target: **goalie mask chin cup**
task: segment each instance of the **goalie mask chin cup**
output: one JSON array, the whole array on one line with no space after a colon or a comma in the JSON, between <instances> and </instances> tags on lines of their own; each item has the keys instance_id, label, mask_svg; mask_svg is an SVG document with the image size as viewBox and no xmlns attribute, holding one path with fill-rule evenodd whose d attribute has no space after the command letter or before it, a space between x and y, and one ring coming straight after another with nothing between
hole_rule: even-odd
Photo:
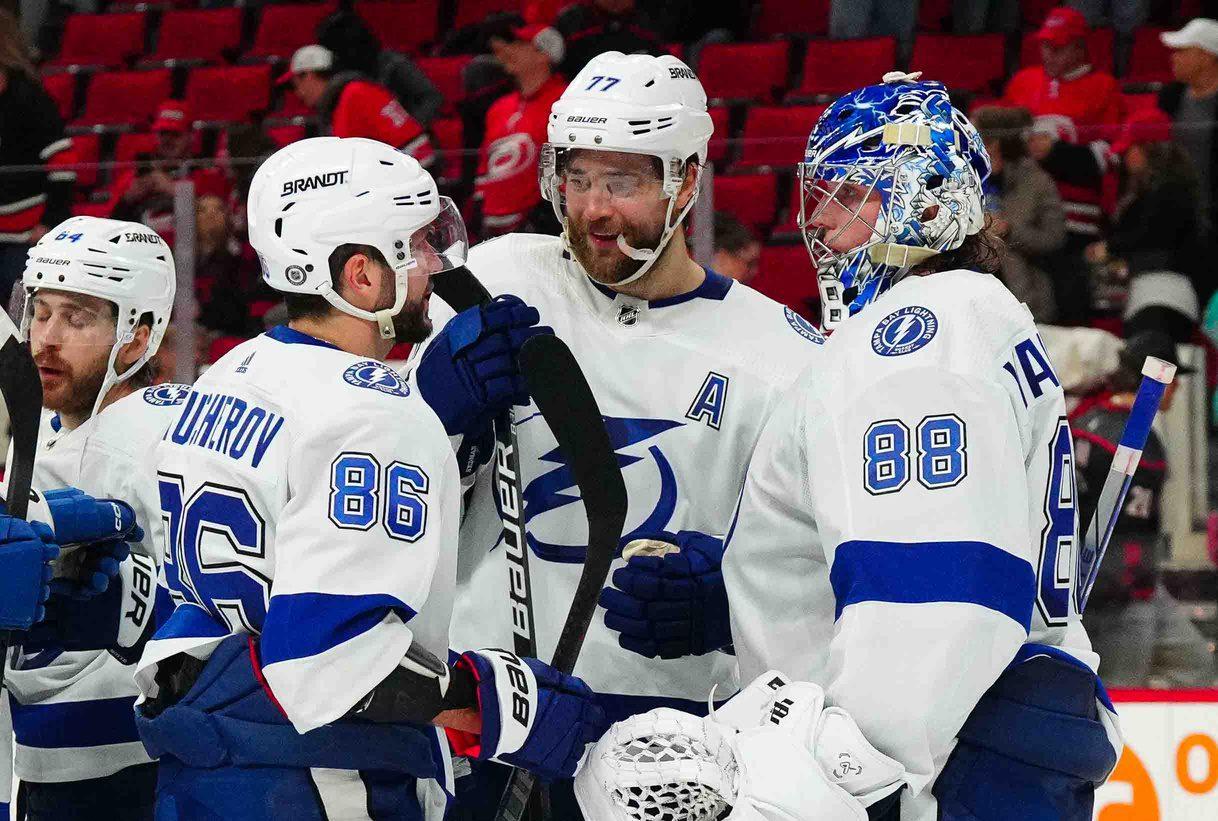
<instances>
[{"instance_id":1,"label":"goalie mask chin cup","mask_svg":"<svg viewBox=\"0 0 1218 821\"><path fill-rule=\"evenodd\" d=\"M920 75L892 72L880 84L866 87L840 97L821 115L808 139L804 160L797 169L801 195L798 225L819 277L825 330L829 331L878 297L914 266L939 253L955 249L983 227L982 185L991 167L980 135L963 114L953 108L942 83L919 80ZM850 213L846 225L862 219L863 208L878 195L879 209L866 242L841 252L830 247L832 239L816 219L831 204ZM868 195L846 202L841 194L862 188Z\"/></svg>"}]
</instances>

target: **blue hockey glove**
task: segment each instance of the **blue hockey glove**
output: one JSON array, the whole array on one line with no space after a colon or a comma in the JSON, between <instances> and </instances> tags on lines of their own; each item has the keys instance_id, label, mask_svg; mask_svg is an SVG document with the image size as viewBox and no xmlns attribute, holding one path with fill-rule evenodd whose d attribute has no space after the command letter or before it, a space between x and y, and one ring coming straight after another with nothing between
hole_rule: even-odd
<instances>
[{"instance_id":1,"label":"blue hockey glove","mask_svg":"<svg viewBox=\"0 0 1218 821\"><path fill-rule=\"evenodd\" d=\"M108 590L122 563L130 553L128 541L142 541L145 535L136 522L133 509L126 502L110 499L96 499L75 488L65 488L45 492L42 497L50 513L56 540L61 545L82 545L66 553L56 568L56 576L51 585L52 594L57 596L84 599L99 595Z\"/></svg>"},{"instance_id":2,"label":"blue hockey glove","mask_svg":"<svg viewBox=\"0 0 1218 821\"><path fill-rule=\"evenodd\" d=\"M724 550L722 539L694 531L682 531L676 534L666 532L644 535L632 535L632 539L651 539L675 545L679 550L663 555L635 555L612 575L614 586L603 589L599 601L606 610L605 625L619 634L619 643L623 648L650 658L674 659L690 655L700 655L726 648L732 642L726 590L720 568Z\"/></svg>"},{"instance_id":3,"label":"blue hockey glove","mask_svg":"<svg viewBox=\"0 0 1218 821\"><path fill-rule=\"evenodd\" d=\"M564 674L533 658L521 658L507 651L491 649L465 652L456 665L469 670L476 679L482 726L476 757L480 760L490 759L529 770L544 782L573 776L588 744L596 741L608 727L608 722L591 689L579 678Z\"/></svg>"},{"instance_id":4,"label":"blue hockey glove","mask_svg":"<svg viewBox=\"0 0 1218 821\"><path fill-rule=\"evenodd\" d=\"M28 522L2 514L0 518L0 630L26 630L45 616L44 603L49 596L52 571L51 562L60 554L51 529L41 522Z\"/></svg>"},{"instance_id":5,"label":"blue hockey glove","mask_svg":"<svg viewBox=\"0 0 1218 821\"><path fill-rule=\"evenodd\" d=\"M458 314L445 326L423 355L416 369L416 380L424 399L440 419L449 435L480 433L498 415L514 404L528 404L527 388L518 367L517 356L523 343L532 336L554 333L550 327L537 325L540 319L537 311L515 296L503 294L485 305L468 309Z\"/></svg>"}]
</instances>

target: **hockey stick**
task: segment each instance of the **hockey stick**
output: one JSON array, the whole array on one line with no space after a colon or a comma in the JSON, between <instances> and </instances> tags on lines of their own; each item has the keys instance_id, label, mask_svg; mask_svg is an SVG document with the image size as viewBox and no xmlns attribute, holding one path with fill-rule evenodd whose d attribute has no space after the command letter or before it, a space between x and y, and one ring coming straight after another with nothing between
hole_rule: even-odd
<instances>
[{"instance_id":1,"label":"hockey stick","mask_svg":"<svg viewBox=\"0 0 1218 821\"><path fill-rule=\"evenodd\" d=\"M1139 462L1164 393L1175 376L1176 366L1154 357L1147 357L1142 370L1143 378L1137 392L1109 471L1098 498L1095 512L1088 524L1079 558L1079 576L1083 581L1077 604L1079 614L1084 611L1097 577L1099 569Z\"/></svg>"},{"instance_id":2,"label":"hockey stick","mask_svg":"<svg viewBox=\"0 0 1218 821\"><path fill-rule=\"evenodd\" d=\"M8 514L17 518L26 518L30 496L38 433L42 407L42 391L40 378L28 345L20 340L20 333L6 312L0 309L0 338L4 339L0 347L0 391L8 413L11 436L12 459L6 479L6 498ZM0 633L0 686L2 684L10 636Z\"/></svg>"},{"instance_id":3,"label":"hockey stick","mask_svg":"<svg viewBox=\"0 0 1218 821\"><path fill-rule=\"evenodd\" d=\"M627 508L627 497L624 482L596 400L572 353L558 337L546 336L529 339L521 351L521 365L533 397L570 466L583 501L588 524L588 545L584 566L552 660L552 667L569 674L573 671L622 534ZM531 773L517 768L512 774L496 814L497 821L520 821L527 807L537 778Z\"/></svg>"}]
</instances>

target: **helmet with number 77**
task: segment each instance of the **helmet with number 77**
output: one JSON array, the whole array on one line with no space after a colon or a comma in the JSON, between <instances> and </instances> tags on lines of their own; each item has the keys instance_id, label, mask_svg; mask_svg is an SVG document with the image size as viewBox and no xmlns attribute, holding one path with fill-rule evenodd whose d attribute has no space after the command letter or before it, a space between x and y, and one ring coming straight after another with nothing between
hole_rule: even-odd
<instances>
[{"instance_id":1,"label":"helmet with number 77","mask_svg":"<svg viewBox=\"0 0 1218 821\"><path fill-rule=\"evenodd\" d=\"M574 149L642 154L656 157L661 161L663 190L668 202L663 233L657 248L632 248L619 234L618 247L625 255L645 263L632 276L613 284L622 286L643 276L653 265L695 201L713 127L704 90L692 69L674 56L627 55L612 50L595 56L576 76L550 111L547 142L542 149L538 173L542 196L551 203L566 235L566 213L560 178L565 154ZM694 194L680 212L676 214L677 199L691 162L696 170Z\"/></svg>"}]
</instances>

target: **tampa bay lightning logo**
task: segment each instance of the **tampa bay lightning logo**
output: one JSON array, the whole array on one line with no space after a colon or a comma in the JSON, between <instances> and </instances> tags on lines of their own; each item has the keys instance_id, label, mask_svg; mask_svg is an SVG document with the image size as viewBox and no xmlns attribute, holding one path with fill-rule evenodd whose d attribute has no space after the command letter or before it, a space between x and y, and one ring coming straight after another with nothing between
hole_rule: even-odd
<instances>
[{"instance_id":1,"label":"tampa bay lightning logo","mask_svg":"<svg viewBox=\"0 0 1218 821\"><path fill-rule=\"evenodd\" d=\"M409 395L410 391L406 382L391 368L383 363L369 360L357 363L347 368L343 375L343 379L348 383L354 386L375 390L386 394L405 397Z\"/></svg>"},{"instance_id":2,"label":"tampa bay lightning logo","mask_svg":"<svg viewBox=\"0 0 1218 821\"><path fill-rule=\"evenodd\" d=\"M666 528L675 512L678 498L678 487L674 469L657 444L646 446L646 456L623 452L627 449L645 442L671 429L683 426L684 422L662 419L604 417L605 426L616 454L619 467L625 472L627 468L650 458L659 476L659 494L654 506L646 518L632 533L653 532ZM556 465L553 469L538 476L530 482L523 492L525 522L532 522L535 518L581 500L570 465L557 447L539 457L539 461ZM542 560L564 563L582 563L585 559L587 544L565 544L542 541L530 528L527 538L530 549Z\"/></svg>"},{"instance_id":3,"label":"tampa bay lightning logo","mask_svg":"<svg viewBox=\"0 0 1218 821\"><path fill-rule=\"evenodd\" d=\"M817 344L824 344L825 340L823 335L811 322L788 307L784 307L784 311L786 319L790 326L802 337Z\"/></svg>"},{"instance_id":4,"label":"tampa bay lightning logo","mask_svg":"<svg viewBox=\"0 0 1218 821\"><path fill-rule=\"evenodd\" d=\"M180 404L190 391L190 387L186 385L170 383L165 383L146 388L143 393L143 397L146 402L155 406L168 406Z\"/></svg>"},{"instance_id":5,"label":"tampa bay lightning logo","mask_svg":"<svg viewBox=\"0 0 1218 821\"><path fill-rule=\"evenodd\" d=\"M876 327L871 338L871 344L874 351L881 356L900 356L919 350L931 341L937 332L938 324L937 318L930 310L920 306L907 306L887 315Z\"/></svg>"}]
</instances>

